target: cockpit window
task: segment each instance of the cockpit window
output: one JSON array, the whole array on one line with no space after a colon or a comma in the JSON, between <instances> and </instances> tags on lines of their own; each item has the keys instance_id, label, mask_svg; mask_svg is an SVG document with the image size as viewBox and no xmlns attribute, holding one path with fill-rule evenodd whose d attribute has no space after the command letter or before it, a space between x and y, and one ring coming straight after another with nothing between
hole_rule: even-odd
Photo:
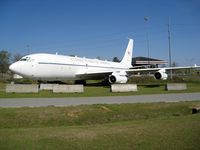
<instances>
[{"instance_id":1,"label":"cockpit window","mask_svg":"<svg viewBox=\"0 0 200 150\"><path fill-rule=\"evenodd\" d=\"M29 61L30 59L30 57L24 57L19 60L21 61Z\"/></svg>"},{"instance_id":2,"label":"cockpit window","mask_svg":"<svg viewBox=\"0 0 200 150\"><path fill-rule=\"evenodd\" d=\"M21 58L20 61L27 61L27 59L25 58Z\"/></svg>"}]
</instances>

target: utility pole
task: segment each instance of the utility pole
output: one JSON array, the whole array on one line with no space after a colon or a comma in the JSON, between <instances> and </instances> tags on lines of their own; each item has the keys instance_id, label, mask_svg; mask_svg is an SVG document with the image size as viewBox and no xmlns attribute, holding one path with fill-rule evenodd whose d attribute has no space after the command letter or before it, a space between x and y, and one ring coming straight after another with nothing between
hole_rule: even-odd
<instances>
[{"instance_id":1,"label":"utility pole","mask_svg":"<svg viewBox=\"0 0 200 150\"><path fill-rule=\"evenodd\" d=\"M150 49L149 46L149 41L148 28L148 24L147 20L148 22L148 17L144 17L144 21L146 22L146 38L147 44L148 58L148 67L150 65L149 58Z\"/></svg>"},{"instance_id":2,"label":"utility pole","mask_svg":"<svg viewBox=\"0 0 200 150\"><path fill-rule=\"evenodd\" d=\"M170 19L168 22L168 38L169 52L169 67L172 67L171 54L171 39L170 26ZM172 81L172 71L170 68L170 78Z\"/></svg>"}]
</instances>

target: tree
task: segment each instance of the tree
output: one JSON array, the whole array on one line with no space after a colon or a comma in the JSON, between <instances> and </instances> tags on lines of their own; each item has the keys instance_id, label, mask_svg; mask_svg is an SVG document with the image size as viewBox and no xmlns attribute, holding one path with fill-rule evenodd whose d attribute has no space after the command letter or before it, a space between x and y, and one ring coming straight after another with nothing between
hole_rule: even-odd
<instances>
[{"instance_id":1,"label":"tree","mask_svg":"<svg viewBox=\"0 0 200 150\"><path fill-rule=\"evenodd\" d=\"M21 59L22 57L22 55L18 53L17 53L13 55L13 62L15 62Z\"/></svg>"},{"instance_id":2,"label":"tree","mask_svg":"<svg viewBox=\"0 0 200 150\"><path fill-rule=\"evenodd\" d=\"M10 58L10 55L8 51L3 50L1 51L0 52L0 73L6 73L8 70Z\"/></svg>"},{"instance_id":3,"label":"tree","mask_svg":"<svg viewBox=\"0 0 200 150\"><path fill-rule=\"evenodd\" d=\"M119 62L121 61L117 58L119 57L114 57L113 60L113 62Z\"/></svg>"}]
</instances>

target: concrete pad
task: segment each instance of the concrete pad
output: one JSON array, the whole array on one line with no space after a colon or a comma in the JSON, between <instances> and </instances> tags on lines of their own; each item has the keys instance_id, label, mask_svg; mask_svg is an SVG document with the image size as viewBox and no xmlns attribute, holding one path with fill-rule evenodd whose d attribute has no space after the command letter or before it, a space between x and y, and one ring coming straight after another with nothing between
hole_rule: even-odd
<instances>
[{"instance_id":1,"label":"concrete pad","mask_svg":"<svg viewBox=\"0 0 200 150\"><path fill-rule=\"evenodd\" d=\"M40 90L53 90L53 87L59 84L40 84Z\"/></svg>"},{"instance_id":2,"label":"concrete pad","mask_svg":"<svg viewBox=\"0 0 200 150\"><path fill-rule=\"evenodd\" d=\"M58 85L53 86L53 93L83 93L84 91L83 85L62 85L56 84Z\"/></svg>"},{"instance_id":3,"label":"concrete pad","mask_svg":"<svg viewBox=\"0 0 200 150\"><path fill-rule=\"evenodd\" d=\"M112 84L111 87L111 92L134 92L138 91L137 86L137 84Z\"/></svg>"},{"instance_id":4,"label":"concrete pad","mask_svg":"<svg viewBox=\"0 0 200 150\"><path fill-rule=\"evenodd\" d=\"M186 90L187 89L187 85L184 83L167 83L166 87L165 85L165 90L169 90L167 91L172 90Z\"/></svg>"},{"instance_id":5,"label":"concrete pad","mask_svg":"<svg viewBox=\"0 0 200 150\"><path fill-rule=\"evenodd\" d=\"M38 85L34 84L7 84L6 87L6 93L38 93L39 91Z\"/></svg>"}]
</instances>

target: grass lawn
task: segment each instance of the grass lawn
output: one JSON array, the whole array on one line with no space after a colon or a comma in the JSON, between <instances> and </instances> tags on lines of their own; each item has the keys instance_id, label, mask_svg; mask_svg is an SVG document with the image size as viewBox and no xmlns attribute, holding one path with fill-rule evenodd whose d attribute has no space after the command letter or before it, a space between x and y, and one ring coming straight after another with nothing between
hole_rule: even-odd
<instances>
[{"instance_id":1,"label":"grass lawn","mask_svg":"<svg viewBox=\"0 0 200 150\"><path fill-rule=\"evenodd\" d=\"M179 103L163 103L141 104L104 105L98 105L66 107L52 107L30 108L0 108L0 150L9 149L53 149L67 149L72 150L83 149L95 149L99 150L104 149L123 149L127 150L138 149L144 150L155 149L184 149L189 149L200 150L200 114L191 114L191 106L200 106L200 102L181 102Z\"/></svg>"},{"instance_id":2,"label":"grass lawn","mask_svg":"<svg viewBox=\"0 0 200 150\"><path fill-rule=\"evenodd\" d=\"M194 115L192 116L173 117L166 119L161 119L145 120L122 122L106 124L96 125L75 126L71 127L57 127L35 128L6 129L0 129L1 136L0 137L0 149L13 149L17 150L26 149L46 149L59 150L66 149L70 150L85 149L94 149L98 150L107 149L131 150L135 149L148 150L162 149L179 150L189 150L187 149L200 150L200 125L200 115Z\"/></svg>"}]
</instances>

